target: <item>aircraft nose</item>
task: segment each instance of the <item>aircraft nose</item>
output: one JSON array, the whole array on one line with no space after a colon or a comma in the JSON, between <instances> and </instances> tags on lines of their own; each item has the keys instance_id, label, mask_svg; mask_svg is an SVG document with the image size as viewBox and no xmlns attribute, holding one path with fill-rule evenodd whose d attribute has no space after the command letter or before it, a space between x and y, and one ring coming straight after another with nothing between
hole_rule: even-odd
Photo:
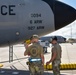
<instances>
[{"instance_id":1,"label":"aircraft nose","mask_svg":"<svg viewBox=\"0 0 76 75\"><path fill-rule=\"evenodd\" d=\"M54 4L53 10L54 14L55 22L55 28L56 30L62 27L64 27L64 26L69 24L75 20L76 20L76 9L75 9L72 7L68 5L58 1L57 0Z\"/></svg>"}]
</instances>

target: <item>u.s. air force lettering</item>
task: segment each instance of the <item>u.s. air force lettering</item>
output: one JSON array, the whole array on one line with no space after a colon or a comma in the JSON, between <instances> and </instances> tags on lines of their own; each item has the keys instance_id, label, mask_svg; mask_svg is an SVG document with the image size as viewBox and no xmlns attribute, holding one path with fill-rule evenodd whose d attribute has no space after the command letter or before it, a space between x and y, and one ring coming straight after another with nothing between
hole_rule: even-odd
<instances>
[{"instance_id":1,"label":"u.s. air force lettering","mask_svg":"<svg viewBox=\"0 0 76 75\"><path fill-rule=\"evenodd\" d=\"M3 5L0 7L1 13L1 15L16 15L15 10L14 12L14 8L17 6L13 5Z\"/></svg>"}]
</instances>

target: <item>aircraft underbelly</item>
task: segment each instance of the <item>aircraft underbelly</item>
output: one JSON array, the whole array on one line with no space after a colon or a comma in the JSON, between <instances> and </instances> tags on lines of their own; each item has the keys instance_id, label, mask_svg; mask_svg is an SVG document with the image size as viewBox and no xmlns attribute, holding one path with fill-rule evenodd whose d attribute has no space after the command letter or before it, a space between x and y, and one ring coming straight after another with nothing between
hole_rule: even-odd
<instances>
[{"instance_id":1,"label":"aircraft underbelly","mask_svg":"<svg viewBox=\"0 0 76 75\"><path fill-rule=\"evenodd\" d=\"M55 31L56 27L57 29L62 27L65 25L61 25L62 26L58 27L59 25L58 25L60 21L58 22L57 23L58 19L56 22L55 16L57 16L54 14L59 12L59 10L58 12L56 8L56 13L53 9L52 11L53 6L52 5L54 4L51 4L51 6L50 5L46 0L44 3L44 0L43 1L41 0L16 0L18 1L14 0L0 0L0 46L5 44L5 45L18 43L30 38L32 36L30 35L37 34L40 36L45 35L54 31ZM64 22L62 21L61 21L62 23ZM74 8L73 10L75 11ZM52 6L52 9L51 7ZM62 15L61 16L62 18Z\"/></svg>"},{"instance_id":2,"label":"aircraft underbelly","mask_svg":"<svg viewBox=\"0 0 76 75\"><path fill-rule=\"evenodd\" d=\"M46 34L55 30L54 23L54 16L53 12L48 4L42 1L38 2L40 1L36 2L30 2L26 0L24 4L24 1L21 1L19 0L18 3L13 1L13 0L10 2L9 0L4 2L2 1L3 4L0 4L1 9L0 12L1 10L0 17L1 15L0 26L0 36L1 34L0 39L3 39L1 40L0 40L0 44L9 43L7 44L21 40L24 40L28 38L32 35L35 34L42 35Z\"/></svg>"}]
</instances>

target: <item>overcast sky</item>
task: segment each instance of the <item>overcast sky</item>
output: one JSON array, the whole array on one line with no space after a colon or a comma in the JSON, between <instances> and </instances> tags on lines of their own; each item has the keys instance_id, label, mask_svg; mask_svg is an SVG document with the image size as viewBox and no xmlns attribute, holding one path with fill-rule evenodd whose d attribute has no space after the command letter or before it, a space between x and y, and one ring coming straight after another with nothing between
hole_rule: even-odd
<instances>
[{"instance_id":1,"label":"overcast sky","mask_svg":"<svg viewBox=\"0 0 76 75\"><path fill-rule=\"evenodd\" d=\"M58 30L52 33L48 34L49 35L58 35L63 36L67 38L72 38L70 37L75 38L76 38L76 21L74 21L74 22L70 24L65 27ZM76 10L76 0L58 0L61 1L75 8Z\"/></svg>"}]
</instances>

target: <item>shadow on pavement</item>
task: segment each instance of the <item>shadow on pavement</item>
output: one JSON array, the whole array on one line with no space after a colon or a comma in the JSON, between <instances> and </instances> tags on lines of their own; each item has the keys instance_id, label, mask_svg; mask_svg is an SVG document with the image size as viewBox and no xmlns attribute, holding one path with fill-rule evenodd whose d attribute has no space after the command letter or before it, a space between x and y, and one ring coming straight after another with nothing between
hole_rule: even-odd
<instances>
[{"instance_id":1,"label":"shadow on pavement","mask_svg":"<svg viewBox=\"0 0 76 75\"><path fill-rule=\"evenodd\" d=\"M29 71L21 70L9 69L5 69L1 68L0 71L0 75L30 75ZM53 75L53 73L46 72L45 71L43 75ZM63 75L67 75L65 74L60 74Z\"/></svg>"},{"instance_id":2,"label":"shadow on pavement","mask_svg":"<svg viewBox=\"0 0 76 75\"><path fill-rule=\"evenodd\" d=\"M0 75L30 75L29 71L22 70L18 70L8 69L0 69ZM44 75L52 75L54 74L50 73L44 72Z\"/></svg>"}]
</instances>

